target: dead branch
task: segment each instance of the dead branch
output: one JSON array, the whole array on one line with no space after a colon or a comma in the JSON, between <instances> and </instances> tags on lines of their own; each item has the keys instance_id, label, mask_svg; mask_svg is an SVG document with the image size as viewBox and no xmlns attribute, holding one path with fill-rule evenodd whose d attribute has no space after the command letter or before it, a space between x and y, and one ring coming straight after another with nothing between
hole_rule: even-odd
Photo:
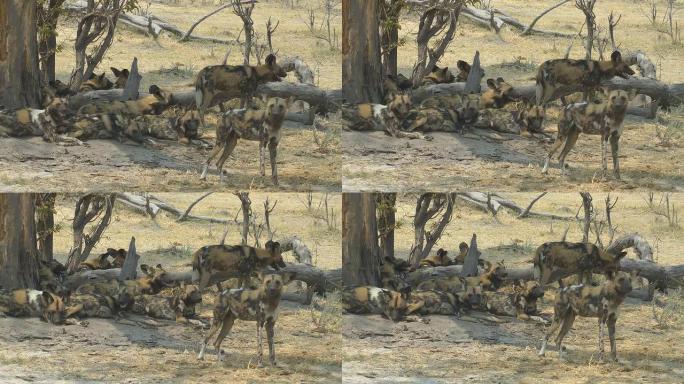
<instances>
[{"instance_id":1,"label":"dead branch","mask_svg":"<svg viewBox=\"0 0 684 384\"><path fill-rule=\"evenodd\" d=\"M563 0L548 8L542 12L532 20L532 22L525 28L521 34L522 35L529 35L531 34L535 24L544 16L555 9L572 0Z\"/></svg>"},{"instance_id":2,"label":"dead branch","mask_svg":"<svg viewBox=\"0 0 684 384\"><path fill-rule=\"evenodd\" d=\"M416 212L414 218L414 244L411 249L410 256L411 263L415 265L428 256L433 246L439 239L444 229L451 219L455 198L454 194L438 193L426 193L419 196L416 205ZM426 226L429 221L437 217L441 212L442 215L437 224L432 231L426 230Z\"/></svg>"},{"instance_id":3,"label":"dead branch","mask_svg":"<svg viewBox=\"0 0 684 384\"><path fill-rule=\"evenodd\" d=\"M124 87L122 94L121 101L134 100L139 99L139 85L143 77L138 73L137 57L134 57L129 73L128 78Z\"/></svg>"},{"instance_id":4,"label":"dead branch","mask_svg":"<svg viewBox=\"0 0 684 384\"><path fill-rule=\"evenodd\" d=\"M118 277L119 281L129 280L134 280L137 276L137 272L138 264L140 256L136 253L135 237L131 237L131 239L126 257L120 273Z\"/></svg>"},{"instance_id":5,"label":"dead branch","mask_svg":"<svg viewBox=\"0 0 684 384\"><path fill-rule=\"evenodd\" d=\"M525 218L529 215L531 210L535 203L547 194L547 192L542 192L542 193L532 200L525 210L518 215L518 218Z\"/></svg>"},{"instance_id":6,"label":"dead branch","mask_svg":"<svg viewBox=\"0 0 684 384\"><path fill-rule=\"evenodd\" d=\"M208 192L201 196L189 205L187 209L180 215L176 221L179 222L185 221L193 208L197 204L202 200L212 194L214 192Z\"/></svg>"},{"instance_id":7,"label":"dead branch","mask_svg":"<svg viewBox=\"0 0 684 384\"><path fill-rule=\"evenodd\" d=\"M71 272L75 271L80 263L86 259L91 251L100 239L101 235L110 223L115 199L115 195L106 195L88 194L79 198L76 204L72 226L73 236L73 245L67 261L67 270ZM88 234L84 233L86 225L91 223L101 216L101 218L98 224Z\"/></svg>"},{"instance_id":8,"label":"dead branch","mask_svg":"<svg viewBox=\"0 0 684 384\"><path fill-rule=\"evenodd\" d=\"M461 276L466 277L479 275L478 268L478 263L481 252L478 251L477 244L477 238L476 234L473 234L471 240L470 245L467 252L461 272Z\"/></svg>"},{"instance_id":9,"label":"dead branch","mask_svg":"<svg viewBox=\"0 0 684 384\"><path fill-rule=\"evenodd\" d=\"M593 215L593 210L592 197L590 193L586 192L580 192L581 198L582 196L584 214L583 229L583 236L582 243L589 243L589 234L591 222Z\"/></svg>"},{"instance_id":10,"label":"dead branch","mask_svg":"<svg viewBox=\"0 0 684 384\"><path fill-rule=\"evenodd\" d=\"M243 216L242 229L242 244L247 245L249 230L250 221L252 216L251 205L251 200L248 192L235 192L234 195L238 197L241 203L241 208Z\"/></svg>"},{"instance_id":11,"label":"dead branch","mask_svg":"<svg viewBox=\"0 0 684 384\"><path fill-rule=\"evenodd\" d=\"M118 200L145 213L147 205L152 212L157 212L161 210L169 213L178 220L185 212L156 197L152 196L146 197L131 193L118 193L116 195ZM185 220L207 221L211 223L242 225L240 222L217 218L193 215L188 213Z\"/></svg>"},{"instance_id":12,"label":"dead branch","mask_svg":"<svg viewBox=\"0 0 684 384\"><path fill-rule=\"evenodd\" d=\"M470 7L464 7L462 10L462 14L472 20L485 27L490 28L492 18L498 26L506 24L519 30L523 31L527 30L530 26L524 24L518 20L510 16L506 15L502 12L498 10L479 9ZM541 30L530 28L530 33L545 35L556 37L573 38L574 34L552 31Z\"/></svg>"},{"instance_id":13,"label":"dead branch","mask_svg":"<svg viewBox=\"0 0 684 384\"><path fill-rule=\"evenodd\" d=\"M285 252L292 251L294 255L297 262L312 265L312 257L311 253L309 249L304 242L300 240L297 236L293 236L278 240L281 248L281 252Z\"/></svg>"},{"instance_id":14,"label":"dead branch","mask_svg":"<svg viewBox=\"0 0 684 384\"><path fill-rule=\"evenodd\" d=\"M184 42L189 40L192 33L197 26L208 18L233 5L231 3L222 5L216 9L203 16L195 22L181 38L179 41ZM247 4L256 3L256 0L244 0L241 4Z\"/></svg>"}]
</instances>

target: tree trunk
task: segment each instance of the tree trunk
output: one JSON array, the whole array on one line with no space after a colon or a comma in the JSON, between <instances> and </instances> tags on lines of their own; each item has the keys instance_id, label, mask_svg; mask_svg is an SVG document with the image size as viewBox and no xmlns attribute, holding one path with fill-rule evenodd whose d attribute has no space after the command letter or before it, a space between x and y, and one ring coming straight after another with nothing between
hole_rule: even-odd
<instances>
[{"instance_id":1,"label":"tree trunk","mask_svg":"<svg viewBox=\"0 0 684 384\"><path fill-rule=\"evenodd\" d=\"M396 221L395 215L396 211L396 193L378 193L376 198L377 218L377 222L380 241L381 257L394 257L394 232Z\"/></svg>"},{"instance_id":2,"label":"tree trunk","mask_svg":"<svg viewBox=\"0 0 684 384\"><path fill-rule=\"evenodd\" d=\"M38 245L38 250L41 256L42 260L49 261L53 259L53 242L55 203L56 194L52 193L46 193L36 195L36 229Z\"/></svg>"},{"instance_id":3,"label":"tree trunk","mask_svg":"<svg viewBox=\"0 0 684 384\"><path fill-rule=\"evenodd\" d=\"M343 280L345 286L352 286L369 285L378 286L379 280L380 252L377 239L378 234L376 220L375 196L371 193L344 193L343 198L343 219L342 230L343 242L342 246Z\"/></svg>"},{"instance_id":4,"label":"tree trunk","mask_svg":"<svg viewBox=\"0 0 684 384\"><path fill-rule=\"evenodd\" d=\"M0 90L0 106L9 109L15 109L29 106L37 108L41 107L41 98L40 73L39 69L36 14L37 5L35 0L2 0L0 4Z\"/></svg>"},{"instance_id":5,"label":"tree trunk","mask_svg":"<svg viewBox=\"0 0 684 384\"><path fill-rule=\"evenodd\" d=\"M36 246L35 201L35 195L25 193L23 194L0 194L0 286L5 289L32 288L38 288L38 267L39 253Z\"/></svg>"},{"instance_id":6,"label":"tree trunk","mask_svg":"<svg viewBox=\"0 0 684 384\"><path fill-rule=\"evenodd\" d=\"M358 1L354 0L343 0L342 8L343 34L342 48L343 60L343 94L348 103L363 103L367 102L378 103L382 102L382 72L379 24L379 0Z\"/></svg>"}]
</instances>

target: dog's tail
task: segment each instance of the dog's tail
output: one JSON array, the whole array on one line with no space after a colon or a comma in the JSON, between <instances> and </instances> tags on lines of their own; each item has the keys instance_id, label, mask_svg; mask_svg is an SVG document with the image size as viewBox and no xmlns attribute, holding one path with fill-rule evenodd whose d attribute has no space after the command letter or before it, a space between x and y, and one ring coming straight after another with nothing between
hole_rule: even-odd
<instances>
[{"instance_id":1,"label":"dog's tail","mask_svg":"<svg viewBox=\"0 0 684 384\"><path fill-rule=\"evenodd\" d=\"M200 278L200 269L203 262L204 256L203 258L204 251L203 253L204 248L201 248L201 249L197 251L193 254L192 265L192 282L198 282Z\"/></svg>"}]
</instances>

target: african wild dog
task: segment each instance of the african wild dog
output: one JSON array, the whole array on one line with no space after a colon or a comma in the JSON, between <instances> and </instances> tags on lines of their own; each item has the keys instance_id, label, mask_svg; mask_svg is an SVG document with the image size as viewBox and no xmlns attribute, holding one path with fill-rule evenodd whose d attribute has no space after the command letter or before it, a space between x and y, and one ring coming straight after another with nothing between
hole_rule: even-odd
<instances>
[{"instance_id":1,"label":"african wild dog","mask_svg":"<svg viewBox=\"0 0 684 384\"><path fill-rule=\"evenodd\" d=\"M61 296L68 292L63 283L64 279L66 276L66 268L62 264L55 260L47 261L39 260L39 266L38 270L39 280L39 285L42 290Z\"/></svg>"},{"instance_id":2,"label":"african wild dog","mask_svg":"<svg viewBox=\"0 0 684 384\"><path fill-rule=\"evenodd\" d=\"M619 140L623 130L623 123L629 101L634 97L634 93L620 90L606 91L607 100L599 103L577 103L566 106L563 110L559 120L557 136L546 158L542 173L547 173L551 157L562 145L563 147L559 156L559 165L562 174L565 174L565 158L575 144L580 133L601 135L602 159L602 170L604 177L607 171L607 149L610 142L615 177L620 180L619 160L618 156Z\"/></svg>"},{"instance_id":3,"label":"african wild dog","mask_svg":"<svg viewBox=\"0 0 684 384\"><path fill-rule=\"evenodd\" d=\"M216 145L207 158L200 179L206 181L209 165L213 159L221 152L217 165L220 181L223 182L223 165L233 151L239 139L254 141L260 141L259 154L261 175L265 176L265 151L268 146L273 183L278 186L277 163L277 148L282 135L282 125L288 110L293 102L294 98L284 99L275 97L266 99L266 108L255 109L251 108L227 111L222 117L216 129Z\"/></svg>"},{"instance_id":4,"label":"african wild dog","mask_svg":"<svg viewBox=\"0 0 684 384\"><path fill-rule=\"evenodd\" d=\"M459 69L459 73L456 76L455 81L458 82L466 82L470 73L471 68L470 64L462 60L458 60L457 63L457 68ZM481 77L481 78L485 76L485 72L483 71L482 70Z\"/></svg>"},{"instance_id":5,"label":"african wild dog","mask_svg":"<svg viewBox=\"0 0 684 384\"><path fill-rule=\"evenodd\" d=\"M482 93L480 99L480 109L493 108L498 109L504 107L505 105L518 99L514 92L514 88L499 76L496 80L492 79L488 79L487 82L489 89Z\"/></svg>"},{"instance_id":6,"label":"african wild dog","mask_svg":"<svg viewBox=\"0 0 684 384\"><path fill-rule=\"evenodd\" d=\"M30 289L19 289L11 291L0 290L0 312L15 317L28 317L35 316L56 325L63 324L65 318L64 313L65 307L61 297L49 292Z\"/></svg>"},{"instance_id":7,"label":"african wild dog","mask_svg":"<svg viewBox=\"0 0 684 384\"><path fill-rule=\"evenodd\" d=\"M514 121L519 125L521 134L528 133L543 133L543 123L546 115L544 107L536 105L531 105L529 106L522 102L520 108L514 116Z\"/></svg>"},{"instance_id":8,"label":"african wild dog","mask_svg":"<svg viewBox=\"0 0 684 384\"><path fill-rule=\"evenodd\" d=\"M620 51L614 51L611 55L611 59L606 61L563 59L556 59L547 61L541 64L536 75L536 98L537 104L542 106L551 101L557 88L561 86L581 86L585 89L597 89L602 81L618 76L626 79L635 74L628 64L623 60Z\"/></svg>"},{"instance_id":9,"label":"african wild dog","mask_svg":"<svg viewBox=\"0 0 684 384\"><path fill-rule=\"evenodd\" d=\"M123 267L123 265L127 256L127 251L124 249L120 249L108 248L107 251L108 254L113 257L112 263L112 267L115 268L119 268Z\"/></svg>"},{"instance_id":10,"label":"african wild dog","mask_svg":"<svg viewBox=\"0 0 684 384\"><path fill-rule=\"evenodd\" d=\"M413 85L412 81L408 78L402 74L395 75L387 75L386 79L383 82L383 89L386 99L392 95L399 94L407 91L411 89Z\"/></svg>"},{"instance_id":11,"label":"african wild dog","mask_svg":"<svg viewBox=\"0 0 684 384\"><path fill-rule=\"evenodd\" d=\"M265 243L265 248L258 248L247 246L211 245L202 247L195 252L192 257L193 281L199 281L199 288L202 292L213 278L219 278L224 280L233 277L237 277L244 280L263 269L269 267L279 269L286 266L282 258L280 244L270 240Z\"/></svg>"},{"instance_id":12,"label":"african wild dog","mask_svg":"<svg viewBox=\"0 0 684 384\"><path fill-rule=\"evenodd\" d=\"M112 265L109 261L110 254L107 252L86 260L80 263L77 268L78 271L89 270L94 270L111 269Z\"/></svg>"},{"instance_id":13,"label":"african wild dog","mask_svg":"<svg viewBox=\"0 0 684 384\"><path fill-rule=\"evenodd\" d=\"M290 273L277 274L271 273L261 275L261 285L256 289L235 289L225 290L219 295L217 303L214 309L212 324L198 355L198 359L203 359L208 342L220 328L220 331L214 343L218 361L222 361L222 351L220 347L223 340L230 331L236 319L257 322L257 333L258 349L257 362L258 366L263 366L262 337L262 328L266 328L270 363L275 367L276 359L274 345L274 328L277 316L277 310L284 286L295 276Z\"/></svg>"},{"instance_id":14,"label":"african wild dog","mask_svg":"<svg viewBox=\"0 0 684 384\"><path fill-rule=\"evenodd\" d=\"M535 279L542 285L548 284L574 274L580 274L583 282L588 280L593 272L600 273L613 272L619 270L620 261L627 253L623 251L602 250L594 244L584 243L556 242L547 242L538 247L533 258Z\"/></svg>"},{"instance_id":15,"label":"african wild dog","mask_svg":"<svg viewBox=\"0 0 684 384\"><path fill-rule=\"evenodd\" d=\"M456 265L460 265L464 264L466 255L467 255L469 247L467 243L463 242L462 241L459 245L459 254L454 258L453 263Z\"/></svg>"},{"instance_id":16,"label":"african wild dog","mask_svg":"<svg viewBox=\"0 0 684 384\"><path fill-rule=\"evenodd\" d=\"M266 58L264 65L255 66L243 65L217 65L205 67L198 73L195 83L195 94L196 102L202 123L204 126L204 111L216 104L216 101L240 98L242 107L247 106L247 102L253 97L258 86L263 83L279 81L288 74L277 64L275 55L269 54Z\"/></svg>"},{"instance_id":17,"label":"african wild dog","mask_svg":"<svg viewBox=\"0 0 684 384\"><path fill-rule=\"evenodd\" d=\"M406 287L407 284L397 277L397 274L403 274L408 272L413 269L411 265L407 261L394 258L387 255L384 259L380 268L381 286L383 288L398 291Z\"/></svg>"},{"instance_id":18,"label":"african wild dog","mask_svg":"<svg viewBox=\"0 0 684 384\"><path fill-rule=\"evenodd\" d=\"M635 271L630 274L619 272L610 275L606 281L597 286L573 285L566 287L561 286L556 293L554 308L554 315L552 324L546 332L538 356L544 356L549 338L558 330L555 341L559 352L559 359L563 358L564 348L562 344L563 339L571 328L576 316L587 317L596 317L599 321L599 357L602 361L604 354L604 327L607 323L611 349L611 357L615 362L617 358L615 335L615 330L618 308L625 298L632 290L632 279L638 275Z\"/></svg>"},{"instance_id":19,"label":"african wild dog","mask_svg":"<svg viewBox=\"0 0 684 384\"><path fill-rule=\"evenodd\" d=\"M544 290L536 281L530 281L525 283L517 282L512 293L497 291L489 291L483 292L483 299L484 303L483 307L493 314L515 317L522 320L527 320L531 319L543 323L547 322L538 315L537 300L544 296Z\"/></svg>"},{"instance_id":20,"label":"african wild dog","mask_svg":"<svg viewBox=\"0 0 684 384\"><path fill-rule=\"evenodd\" d=\"M133 297L124 291L121 291L115 296L104 295L95 293L77 294L69 295L66 304L65 316L68 318L72 317L83 318L112 318L116 316L122 311L130 307L133 302Z\"/></svg>"},{"instance_id":21,"label":"african wild dog","mask_svg":"<svg viewBox=\"0 0 684 384\"><path fill-rule=\"evenodd\" d=\"M463 308L477 308L481 305L482 299L483 286L480 283L479 279L468 278L457 275L450 275L452 276L434 278L426 280L417 285L417 291L431 291L431 290L453 294L456 297Z\"/></svg>"},{"instance_id":22,"label":"african wild dog","mask_svg":"<svg viewBox=\"0 0 684 384\"><path fill-rule=\"evenodd\" d=\"M199 131L200 123L200 119L199 112L194 109L182 109L179 116L171 120L171 124L176 132L177 133L178 141L183 144L188 144L193 140L200 139L201 135Z\"/></svg>"},{"instance_id":23,"label":"african wild dog","mask_svg":"<svg viewBox=\"0 0 684 384\"><path fill-rule=\"evenodd\" d=\"M167 278L167 274L163 267L159 264L155 267L149 266L141 263L140 268L144 275L133 280L120 281L116 279L86 283L78 287L74 292L78 294L97 294L106 296L117 297L123 294L134 296L145 294L156 294L163 288L169 285Z\"/></svg>"},{"instance_id":24,"label":"african wild dog","mask_svg":"<svg viewBox=\"0 0 684 384\"><path fill-rule=\"evenodd\" d=\"M171 92L160 89L157 85L152 85L149 89L150 94L137 100L123 101L115 101L105 102L101 101L93 102L84 105L78 110L78 114L83 115L106 114L119 114L133 117L148 114L153 114L157 115L161 113L170 105L173 95Z\"/></svg>"},{"instance_id":25,"label":"african wild dog","mask_svg":"<svg viewBox=\"0 0 684 384\"><path fill-rule=\"evenodd\" d=\"M437 250L436 254L427 257L419 262L419 267L427 267L446 266L450 265L451 261L448 256L448 252L442 248Z\"/></svg>"},{"instance_id":26,"label":"african wild dog","mask_svg":"<svg viewBox=\"0 0 684 384\"><path fill-rule=\"evenodd\" d=\"M143 129L137 120L126 114L114 113L98 113L100 114L82 115L77 115L70 118L63 122L62 126L66 126L66 132L65 129L60 130L61 134L55 131L50 131L45 135L45 139L52 142L61 141L75 141L94 139L113 139L123 142L126 137L137 143L142 143L144 140L144 133Z\"/></svg>"},{"instance_id":27,"label":"african wild dog","mask_svg":"<svg viewBox=\"0 0 684 384\"><path fill-rule=\"evenodd\" d=\"M134 302L129 310L134 313L147 315L154 318L169 320L174 320L180 323L187 323L189 318L195 316L195 306L203 301L201 293L197 287L193 285L176 287L170 291L173 293L169 296L160 294L156 295L143 294L134 297Z\"/></svg>"},{"instance_id":28,"label":"african wild dog","mask_svg":"<svg viewBox=\"0 0 684 384\"><path fill-rule=\"evenodd\" d=\"M507 275L506 269L503 260L494 264L486 262L486 271L481 275L470 277L465 277L466 283L471 286L480 285L484 290L491 291L495 291L499 289L503 283L504 279Z\"/></svg>"},{"instance_id":29,"label":"african wild dog","mask_svg":"<svg viewBox=\"0 0 684 384\"><path fill-rule=\"evenodd\" d=\"M417 313L421 315L429 315L433 314L440 315L455 315L459 314L461 305L459 299L453 293L435 290L420 290L411 292L408 302L410 306L410 313L407 314Z\"/></svg>"},{"instance_id":30,"label":"african wild dog","mask_svg":"<svg viewBox=\"0 0 684 384\"><path fill-rule=\"evenodd\" d=\"M462 95L431 97L423 101L419 108L413 110L411 117L412 121L406 131L420 131L427 132L436 131L453 132L457 130L462 130L465 126L473 124L477 121L479 114L479 107L480 99L478 95Z\"/></svg>"},{"instance_id":31,"label":"african wild dog","mask_svg":"<svg viewBox=\"0 0 684 384\"><path fill-rule=\"evenodd\" d=\"M421 85L426 85L437 84L450 83L454 82L456 78L454 76L452 72L447 67L441 68L435 65L431 72L423 77Z\"/></svg>"},{"instance_id":32,"label":"african wild dog","mask_svg":"<svg viewBox=\"0 0 684 384\"><path fill-rule=\"evenodd\" d=\"M412 312L418 305L410 305L407 300L410 296L410 287L398 291L370 286L361 286L359 287L349 287L344 290L342 294L343 307L348 313L359 314L379 314L396 322L403 320L408 313Z\"/></svg>"},{"instance_id":33,"label":"african wild dog","mask_svg":"<svg viewBox=\"0 0 684 384\"><path fill-rule=\"evenodd\" d=\"M79 88L79 92L84 92L100 90L107 90L112 88L114 84L107 78L104 72L100 76L93 73L90 76L90 78L82 83Z\"/></svg>"},{"instance_id":34,"label":"african wild dog","mask_svg":"<svg viewBox=\"0 0 684 384\"><path fill-rule=\"evenodd\" d=\"M110 69L114 75L116 79L114 83L114 88L118 89L122 89L125 88L129 75L129 71L128 69L124 69L120 70L116 68L112 67L110 67Z\"/></svg>"}]
</instances>

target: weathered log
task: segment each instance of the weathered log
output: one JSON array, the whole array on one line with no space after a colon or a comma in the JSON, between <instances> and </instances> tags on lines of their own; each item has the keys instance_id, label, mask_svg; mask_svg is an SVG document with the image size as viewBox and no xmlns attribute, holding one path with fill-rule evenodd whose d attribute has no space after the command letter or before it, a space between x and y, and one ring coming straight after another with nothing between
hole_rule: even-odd
<instances>
[{"instance_id":1,"label":"weathered log","mask_svg":"<svg viewBox=\"0 0 684 384\"><path fill-rule=\"evenodd\" d=\"M480 83L483 76L484 72L481 67L480 62L480 52L476 51L470 71L466 80L465 87L464 89L466 93L482 93L482 88Z\"/></svg>"},{"instance_id":2,"label":"weathered log","mask_svg":"<svg viewBox=\"0 0 684 384\"><path fill-rule=\"evenodd\" d=\"M121 100L124 101L131 100L135 100L139 98L139 85L143 77L138 73L137 57L134 57L129 73L128 78L124 87L122 94Z\"/></svg>"},{"instance_id":3,"label":"weathered log","mask_svg":"<svg viewBox=\"0 0 684 384\"><path fill-rule=\"evenodd\" d=\"M121 281L128 280L132 280L137 277L137 273L138 263L140 256L136 253L135 238L136 237L132 237L130 242L125 260L118 278Z\"/></svg>"},{"instance_id":4,"label":"weathered log","mask_svg":"<svg viewBox=\"0 0 684 384\"><path fill-rule=\"evenodd\" d=\"M315 81L313 72L305 62L296 56L294 57L286 57L278 61L281 68L287 72L294 72L299 82L305 84L314 85Z\"/></svg>"},{"instance_id":5,"label":"weathered log","mask_svg":"<svg viewBox=\"0 0 684 384\"><path fill-rule=\"evenodd\" d=\"M532 212L531 209L534 204L542 195L538 197L525 209L518 205L513 201L494 194L488 194L481 192L462 192L455 195L460 199L476 205L481 208L486 212L494 213L498 212L501 207L504 207L512 210L518 214L518 218L536 217L567 221L574 221L578 218L569 216L563 216L540 212Z\"/></svg>"},{"instance_id":6,"label":"weathered log","mask_svg":"<svg viewBox=\"0 0 684 384\"><path fill-rule=\"evenodd\" d=\"M135 208L142 211L147 212L148 205L153 212L157 212L161 210L171 213L177 219L183 216L185 212L160 199L153 196L149 196L149 201L143 196L131 193L118 193L117 195L118 199ZM210 217L194 215L188 213L183 220L190 220L207 221L212 223L227 224L242 224L232 220Z\"/></svg>"},{"instance_id":7,"label":"weathered log","mask_svg":"<svg viewBox=\"0 0 684 384\"><path fill-rule=\"evenodd\" d=\"M611 251L621 251L628 248L634 248L638 258L645 261L654 262L652 248L649 243L638 234L634 233L632 234L628 234L614 241L608 248Z\"/></svg>"},{"instance_id":8,"label":"weathered log","mask_svg":"<svg viewBox=\"0 0 684 384\"><path fill-rule=\"evenodd\" d=\"M548 8L541 12L538 16L534 18L530 24L525 28L521 34L522 35L527 35L531 34L535 24L544 16L553 10L572 0L563 0Z\"/></svg>"},{"instance_id":9,"label":"weathered log","mask_svg":"<svg viewBox=\"0 0 684 384\"><path fill-rule=\"evenodd\" d=\"M296 236L292 236L287 238L278 240L281 248L281 252L285 252L292 251L298 263L302 263L312 265L312 258L311 253L309 249L303 241Z\"/></svg>"},{"instance_id":10,"label":"weathered log","mask_svg":"<svg viewBox=\"0 0 684 384\"><path fill-rule=\"evenodd\" d=\"M475 276L479 274L478 268L478 264L479 258L481 254L478 250L477 245L477 238L476 234L473 234L471 240L464 262L461 273L463 277Z\"/></svg>"},{"instance_id":11,"label":"weathered log","mask_svg":"<svg viewBox=\"0 0 684 384\"><path fill-rule=\"evenodd\" d=\"M500 29L504 23L522 31L530 30L528 33L553 36L555 37L574 38L576 34L567 33L534 29L516 19L497 10L480 9L469 7L464 7L462 10L462 14L470 19L475 21L488 28L490 27L493 19L495 24L495 28Z\"/></svg>"}]
</instances>

